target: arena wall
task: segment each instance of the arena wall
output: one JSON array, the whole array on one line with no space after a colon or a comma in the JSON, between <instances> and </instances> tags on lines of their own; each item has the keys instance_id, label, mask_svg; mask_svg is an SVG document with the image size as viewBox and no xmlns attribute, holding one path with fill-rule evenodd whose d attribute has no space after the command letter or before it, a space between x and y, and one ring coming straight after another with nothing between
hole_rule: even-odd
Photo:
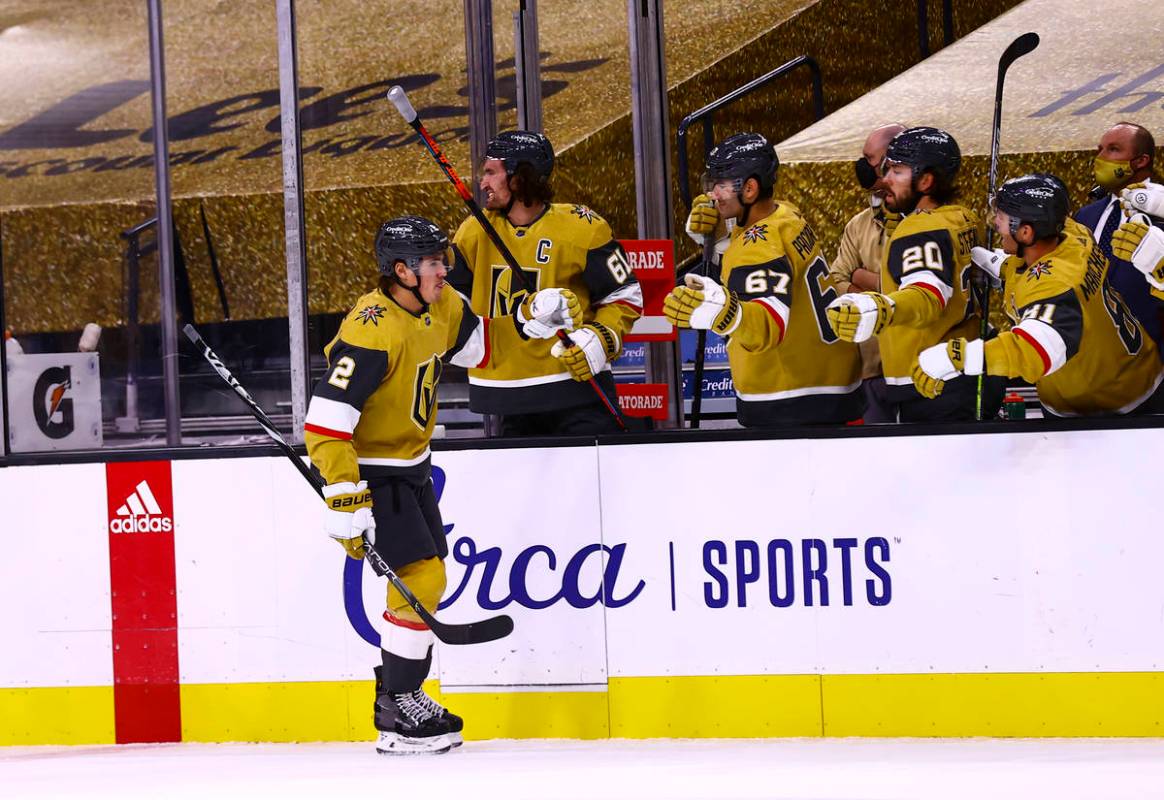
<instances>
[{"instance_id":1,"label":"arena wall","mask_svg":"<svg viewBox=\"0 0 1164 800\"><path fill-rule=\"evenodd\" d=\"M1164 445L1164 430L1149 429L707 441L440 451L433 458L451 550L444 619L457 622L507 612L517 624L511 637L484 646L439 648L430 689L466 718L466 738L579 737L954 736L1160 736L1164 719L1164 592L1157 573L1164 551L1152 513L1156 471L1149 456ZM0 525L10 545L1 563L0 744L99 743L130 741L295 741L371 739L371 666L378 662L376 620L383 607L383 583L322 535L318 499L284 458L207 459L0 468Z\"/></svg>"}]
</instances>

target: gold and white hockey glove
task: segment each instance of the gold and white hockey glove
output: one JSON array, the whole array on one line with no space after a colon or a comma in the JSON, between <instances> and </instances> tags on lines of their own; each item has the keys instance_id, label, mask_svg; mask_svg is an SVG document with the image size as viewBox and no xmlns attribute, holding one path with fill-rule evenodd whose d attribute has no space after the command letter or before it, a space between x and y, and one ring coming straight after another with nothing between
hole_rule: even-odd
<instances>
[{"instance_id":1,"label":"gold and white hockey glove","mask_svg":"<svg viewBox=\"0 0 1164 800\"><path fill-rule=\"evenodd\" d=\"M984 247L976 246L971 249L971 262L987 276L991 287L997 289L1002 287L1001 271L1003 264L1009 256L1001 249L990 250Z\"/></svg>"},{"instance_id":2,"label":"gold and white hockey glove","mask_svg":"<svg viewBox=\"0 0 1164 800\"><path fill-rule=\"evenodd\" d=\"M526 298L519 306L517 312L517 321L525 335L530 338L545 339L552 338L558 330L571 331L581 327L583 318L582 307L576 295L568 289L551 288L540 291Z\"/></svg>"},{"instance_id":3,"label":"gold and white hockey glove","mask_svg":"<svg viewBox=\"0 0 1164 800\"><path fill-rule=\"evenodd\" d=\"M978 339L969 341L964 338L956 338L947 342L935 345L922 351L911 375L915 387L920 394L932 400L942 393L945 382L964 374L974 376L981 374L984 369L984 340Z\"/></svg>"},{"instance_id":4,"label":"gold and white hockey glove","mask_svg":"<svg viewBox=\"0 0 1164 800\"><path fill-rule=\"evenodd\" d=\"M1142 213L1157 218L1164 219L1164 185L1152 183L1141 182L1127 186L1120 194L1120 204L1125 214L1132 216L1138 213Z\"/></svg>"},{"instance_id":5,"label":"gold and white hockey glove","mask_svg":"<svg viewBox=\"0 0 1164 800\"><path fill-rule=\"evenodd\" d=\"M360 559L364 558L363 536L367 536L368 542L374 544L375 538L375 522L372 512L372 497L365 480L358 483L342 482L327 485L323 489L324 500L327 505L325 520L325 531L329 537L336 540L343 546L349 557Z\"/></svg>"},{"instance_id":6,"label":"gold and white hockey glove","mask_svg":"<svg viewBox=\"0 0 1164 800\"><path fill-rule=\"evenodd\" d=\"M688 274L685 279L685 285L674 288L664 300L664 316L674 325L681 328L708 329L722 336L728 336L736 330L742 317L741 301L735 293L727 291L712 279Z\"/></svg>"},{"instance_id":7,"label":"gold and white hockey glove","mask_svg":"<svg viewBox=\"0 0 1164 800\"><path fill-rule=\"evenodd\" d=\"M709 235L716 236L716 229L720 226L721 218L719 213L710 197L705 194L701 194L693 200L692 208L686 223L686 231L690 238L701 246Z\"/></svg>"},{"instance_id":8,"label":"gold and white hockey glove","mask_svg":"<svg viewBox=\"0 0 1164 800\"><path fill-rule=\"evenodd\" d=\"M1134 218L1124 223L1113 233L1111 242L1113 255L1118 258L1130 262L1138 271L1142 272L1150 285L1158 290L1164 290L1164 230L1149 225L1143 215L1138 215Z\"/></svg>"},{"instance_id":9,"label":"gold and white hockey glove","mask_svg":"<svg viewBox=\"0 0 1164 800\"><path fill-rule=\"evenodd\" d=\"M879 333L892 321L895 308L894 301L886 295L874 292L848 293L837 298L826 307L826 315L833 330L841 340L853 342L862 342Z\"/></svg>"},{"instance_id":10,"label":"gold and white hockey glove","mask_svg":"<svg viewBox=\"0 0 1164 800\"><path fill-rule=\"evenodd\" d=\"M573 345L568 347L561 339L551 347L551 355L562 360L574 380L581 382L588 381L604 369L609 362L618 356L621 351L621 346L618 336L606 326L598 323L588 323L569 335Z\"/></svg>"}]
</instances>

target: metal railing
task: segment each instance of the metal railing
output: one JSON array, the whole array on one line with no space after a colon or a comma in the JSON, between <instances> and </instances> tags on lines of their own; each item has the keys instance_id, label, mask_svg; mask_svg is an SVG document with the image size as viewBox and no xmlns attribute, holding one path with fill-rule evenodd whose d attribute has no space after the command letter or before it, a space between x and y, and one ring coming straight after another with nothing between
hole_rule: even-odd
<instances>
[{"instance_id":1,"label":"metal railing","mask_svg":"<svg viewBox=\"0 0 1164 800\"><path fill-rule=\"evenodd\" d=\"M713 114L800 67L805 67L811 72L815 120L821 120L824 115L824 104L821 71L815 59L805 54L793 59L684 117L678 127L677 137L679 182L680 195L686 207L690 208L692 199L689 183L689 164L687 154L687 129L696 122L703 122L704 155L714 146Z\"/></svg>"},{"instance_id":2,"label":"metal railing","mask_svg":"<svg viewBox=\"0 0 1164 800\"><path fill-rule=\"evenodd\" d=\"M919 45L920 54L923 59L927 58L931 55L929 44L928 6L927 0L917 0L917 10ZM942 0L943 22L943 46L947 46L953 43L954 39L953 23L952 0Z\"/></svg>"}]
</instances>

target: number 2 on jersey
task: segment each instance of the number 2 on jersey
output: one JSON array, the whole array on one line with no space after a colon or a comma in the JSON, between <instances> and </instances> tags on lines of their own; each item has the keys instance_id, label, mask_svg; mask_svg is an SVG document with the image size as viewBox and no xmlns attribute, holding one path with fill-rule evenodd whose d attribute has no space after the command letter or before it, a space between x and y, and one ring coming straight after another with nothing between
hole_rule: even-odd
<instances>
[{"instance_id":1,"label":"number 2 on jersey","mask_svg":"<svg viewBox=\"0 0 1164 800\"><path fill-rule=\"evenodd\" d=\"M342 356L336 363L328 380L329 384L343 390L347 389L356 365L354 359L349 356Z\"/></svg>"}]
</instances>

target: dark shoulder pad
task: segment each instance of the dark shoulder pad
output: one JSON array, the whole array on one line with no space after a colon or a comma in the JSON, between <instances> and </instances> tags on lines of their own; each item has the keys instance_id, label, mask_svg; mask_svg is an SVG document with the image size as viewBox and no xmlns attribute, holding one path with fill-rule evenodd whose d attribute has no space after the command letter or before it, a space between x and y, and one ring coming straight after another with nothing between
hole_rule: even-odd
<instances>
[{"instance_id":1,"label":"dark shoulder pad","mask_svg":"<svg viewBox=\"0 0 1164 800\"><path fill-rule=\"evenodd\" d=\"M355 346L338 338L330 349L327 370L316 384L313 394L322 398L339 401L361 410L364 403L380 385L387 373L389 355L387 351Z\"/></svg>"},{"instance_id":2,"label":"dark shoulder pad","mask_svg":"<svg viewBox=\"0 0 1164 800\"><path fill-rule=\"evenodd\" d=\"M933 273L949 286L955 286L955 249L950 231L944 227L899 235L891 240L888 258L888 268L890 274L898 285L902 284L904 278L919 270Z\"/></svg>"}]
</instances>

